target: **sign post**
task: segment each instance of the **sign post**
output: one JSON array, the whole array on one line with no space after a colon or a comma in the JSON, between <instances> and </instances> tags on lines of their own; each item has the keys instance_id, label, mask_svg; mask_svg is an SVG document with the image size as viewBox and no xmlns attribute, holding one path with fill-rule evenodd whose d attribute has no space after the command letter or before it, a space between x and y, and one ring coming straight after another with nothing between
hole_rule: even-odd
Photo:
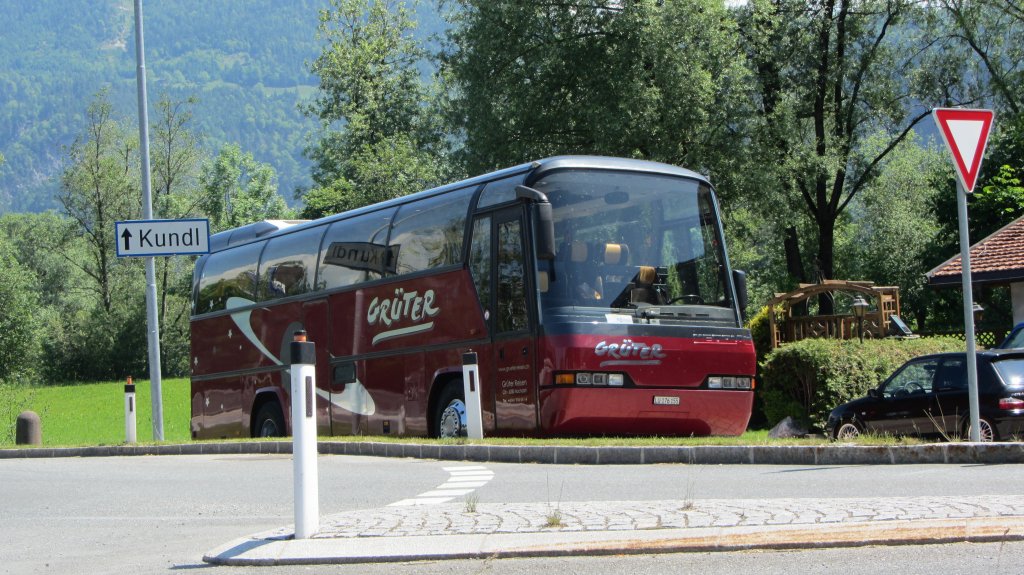
<instances>
[{"instance_id":1,"label":"sign post","mask_svg":"<svg viewBox=\"0 0 1024 575\"><path fill-rule=\"evenodd\" d=\"M136 395L135 386L130 375L128 377L124 387L125 393L125 441L128 445L136 443L136 434L137 430L136 415L136 405L135 401Z\"/></svg>"},{"instance_id":2,"label":"sign post","mask_svg":"<svg viewBox=\"0 0 1024 575\"><path fill-rule=\"evenodd\" d=\"M970 442L980 442L978 384L973 312L973 299L971 275L967 204L966 195L973 192L994 116L991 110L938 108L933 110L933 117L951 154L957 177L957 198L962 267L962 283L970 416Z\"/></svg>"},{"instance_id":3,"label":"sign post","mask_svg":"<svg viewBox=\"0 0 1024 575\"><path fill-rule=\"evenodd\" d=\"M463 378L466 418L467 438L472 439L483 439L481 396L479 377L478 356L476 352L469 351L463 354Z\"/></svg>"},{"instance_id":4,"label":"sign post","mask_svg":"<svg viewBox=\"0 0 1024 575\"><path fill-rule=\"evenodd\" d=\"M164 439L162 404L162 373L160 361L159 318L157 304L155 260L148 256L145 261L146 285L145 299L146 303L149 372L150 376L153 439L160 442ZM153 218L151 191L149 140L148 129L148 114L144 49L144 37L142 7L142 0L135 0L134 4L137 75L138 111L140 143L140 161L142 197L142 217L149 220Z\"/></svg>"},{"instance_id":5,"label":"sign post","mask_svg":"<svg viewBox=\"0 0 1024 575\"><path fill-rule=\"evenodd\" d=\"M295 539L307 539L316 534L319 525L317 447L316 393L315 372L315 343L307 341L306 331L297 331L289 347L291 380L291 420L293 440L293 481L295 528Z\"/></svg>"},{"instance_id":6,"label":"sign post","mask_svg":"<svg viewBox=\"0 0 1024 575\"><path fill-rule=\"evenodd\" d=\"M146 257L146 296L149 369L150 374L153 438L155 442L164 440L159 339L159 318L157 308L154 256L209 254L209 221L204 219L162 220L139 220L115 222L116 256L121 257ZM134 419L131 430L134 436ZM134 437L128 441L134 442Z\"/></svg>"}]
</instances>

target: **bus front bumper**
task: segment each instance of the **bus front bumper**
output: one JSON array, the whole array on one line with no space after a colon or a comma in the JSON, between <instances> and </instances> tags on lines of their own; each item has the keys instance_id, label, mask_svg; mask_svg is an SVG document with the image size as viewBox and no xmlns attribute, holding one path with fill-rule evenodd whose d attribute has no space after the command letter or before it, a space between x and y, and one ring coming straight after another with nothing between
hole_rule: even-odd
<instances>
[{"instance_id":1,"label":"bus front bumper","mask_svg":"<svg viewBox=\"0 0 1024 575\"><path fill-rule=\"evenodd\" d=\"M568 388L545 388L540 391L540 414L541 432L546 435L592 435L596 433L611 435L651 435L698 436L717 435L736 436L745 432L749 421L753 402L753 391L653 388Z\"/></svg>"}]
</instances>

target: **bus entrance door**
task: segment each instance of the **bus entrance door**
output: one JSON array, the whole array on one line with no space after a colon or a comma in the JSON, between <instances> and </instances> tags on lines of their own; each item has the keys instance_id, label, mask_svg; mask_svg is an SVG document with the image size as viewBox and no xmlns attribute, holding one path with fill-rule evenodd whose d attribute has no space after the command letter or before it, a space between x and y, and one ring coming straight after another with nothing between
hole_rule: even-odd
<instances>
[{"instance_id":1,"label":"bus entrance door","mask_svg":"<svg viewBox=\"0 0 1024 575\"><path fill-rule=\"evenodd\" d=\"M495 230L494 291L493 343L492 350L495 369L495 411L496 427L499 432L531 431L537 428L537 393L535 377L535 347L531 332L533 290L529 288L522 208L514 208L497 213L494 219Z\"/></svg>"}]
</instances>

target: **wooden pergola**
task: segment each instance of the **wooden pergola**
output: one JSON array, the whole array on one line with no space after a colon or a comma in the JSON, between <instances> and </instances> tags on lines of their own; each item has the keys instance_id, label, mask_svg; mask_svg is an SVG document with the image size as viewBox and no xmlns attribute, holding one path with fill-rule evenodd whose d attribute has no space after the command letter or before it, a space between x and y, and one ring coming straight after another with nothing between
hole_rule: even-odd
<instances>
[{"instance_id":1,"label":"wooden pergola","mask_svg":"<svg viewBox=\"0 0 1024 575\"><path fill-rule=\"evenodd\" d=\"M816 284L799 284L798 288L790 292L778 294L769 302L769 326L772 350L784 343L810 338L826 338L849 339L858 337L858 322L853 313L824 315L794 315L794 308L799 308L800 304L815 296L845 292L862 295L870 307L865 313L862 326L864 338L882 338L888 333L891 316L900 314L899 288L895 286L877 287L870 281L826 280Z\"/></svg>"}]
</instances>

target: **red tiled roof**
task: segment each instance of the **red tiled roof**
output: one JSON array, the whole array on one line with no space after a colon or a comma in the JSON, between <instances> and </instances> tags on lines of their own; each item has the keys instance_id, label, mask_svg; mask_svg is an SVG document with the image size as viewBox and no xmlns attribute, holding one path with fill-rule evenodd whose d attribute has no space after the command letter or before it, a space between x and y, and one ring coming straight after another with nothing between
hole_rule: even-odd
<instances>
[{"instance_id":1,"label":"red tiled roof","mask_svg":"<svg viewBox=\"0 0 1024 575\"><path fill-rule=\"evenodd\" d=\"M971 278L973 283L1010 283L1024 280L1024 216L1012 222L974 245L970 249ZM957 255L926 273L928 283L933 286L938 286L961 283L962 263L961 256Z\"/></svg>"}]
</instances>

